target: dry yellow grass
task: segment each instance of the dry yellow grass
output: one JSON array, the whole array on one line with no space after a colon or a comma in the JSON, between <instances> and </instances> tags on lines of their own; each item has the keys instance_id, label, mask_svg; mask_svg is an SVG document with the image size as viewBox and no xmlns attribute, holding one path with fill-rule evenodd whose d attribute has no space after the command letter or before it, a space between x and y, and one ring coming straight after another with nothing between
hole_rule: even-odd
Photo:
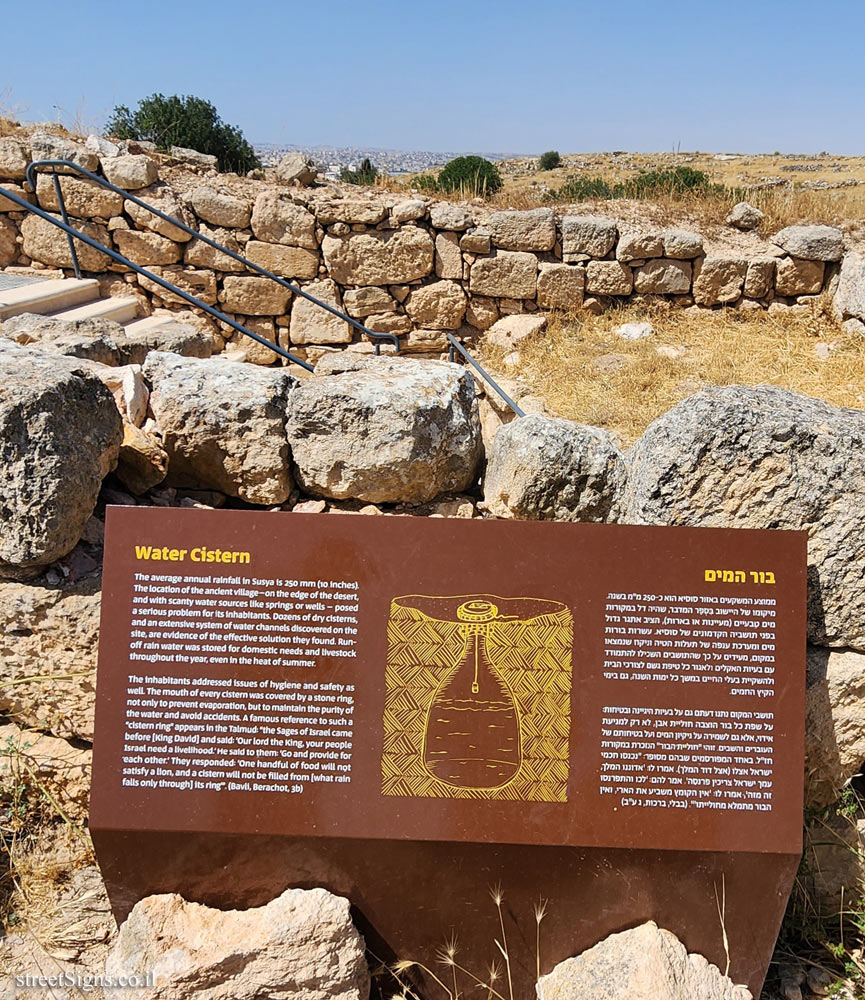
<instances>
[{"instance_id":1,"label":"dry yellow grass","mask_svg":"<svg viewBox=\"0 0 865 1000\"><path fill-rule=\"evenodd\" d=\"M673 197L660 195L645 203L649 222L668 224L685 223L711 227L723 225L731 206L743 196L767 215L760 230L767 234L789 225L804 222L840 223L865 221L865 157L845 157L828 154L795 156L787 154L737 155L726 159L703 153L590 153L564 155L562 166L551 171L538 171L536 158L528 157L502 161L498 165L504 184L502 190L485 201L494 208L530 209L552 204L562 211L597 212L619 217L625 204L619 200L594 200L572 204L548 201L548 194L561 188L569 179L600 177L612 184L632 179L642 172L686 167L704 172L713 185L722 186L727 192L699 192ZM391 190L412 188L415 176L388 179L381 184ZM458 201L470 196L465 191L435 196ZM835 184L856 182L856 186L815 189L813 184ZM785 182L781 187L759 187L777 180Z\"/></svg>"},{"instance_id":2,"label":"dry yellow grass","mask_svg":"<svg viewBox=\"0 0 865 1000\"><path fill-rule=\"evenodd\" d=\"M772 232L783 226L805 221L834 223L865 219L865 157L845 157L828 154L795 156L788 154L746 154L720 159L713 154L699 153L588 153L563 156L563 166L551 171L538 172L533 158L503 161L499 166L505 186L492 200L501 207L530 208L543 204L547 190L557 190L571 178L601 177L611 183L628 180L645 171L674 169L682 166L704 172L712 184L730 189L730 194L700 193L682 198L652 198L653 203L665 209L673 222L685 212L699 222L720 224L745 187L747 200L765 212L767 217L761 228L765 232ZM836 184L858 182L857 186L813 190L814 183ZM615 215L616 201L580 204L606 207L609 213ZM754 187L779 179L786 183L780 187Z\"/></svg>"},{"instance_id":3,"label":"dry yellow grass","mask_svg":"<svg viewBox=\"0 0 865 1000\"><path fill-rule=\"evenodd\" d=\"M830 313L827 301L821 300L805 314L742 313L732 309L688 311L663 303L617 307L601 315L552 316L546 331L521 343L519 367L504 366L502 352L486 347L484 357L499 371L521 375L534 394L542 396L556 414L579 422L609 428L628 447L653 420L704 386L736 384L779 386L841 406L865 408L865 340L845 334ZM615 332L623 322L649 320L657 335L641 341L625 341ZM836 345L827 360L822 360L815 351L818 343ZM669 357L657 350L663 346L682 350L679 357Z\"/></svg>"}]
</instances>

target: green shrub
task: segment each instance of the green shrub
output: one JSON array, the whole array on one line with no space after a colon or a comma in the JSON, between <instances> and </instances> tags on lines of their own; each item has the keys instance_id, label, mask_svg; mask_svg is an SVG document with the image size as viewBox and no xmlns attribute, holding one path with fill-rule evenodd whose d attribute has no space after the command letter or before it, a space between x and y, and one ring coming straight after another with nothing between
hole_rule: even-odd
<instances>
[{"instance_id":1,"label":"green shrub","mask_svg":"<svg viewBox=\"0 0 865 1000\"><path fill-rule=\"evenodd\" d=\"M480 156L467 156L456 158L448 163L439 174L438 183L441 190L449 192L458 191L467 196L488 196L500 190L502 186L502 179L495 165Z\"/></svg>"},{"instance_id":2,"label":"green shrub","mask_svg":"<svg viewBox=\"0 0 865 1000\"><path fill-rule=\"evenodd\" d=\"M373 185L379 175L378 169L371 161L368 157L365 157L357 170L351 170L346 167L342 168L340 175L341 180L348 183L359 185Z\"/></svg>"},{"instance_id":3,"label":"green shrub","mask_svg":"<svg viewBox=\"0 0 865 1000\"><path fill-rule=\"evenodd\" d=\"M259 158L240 130L222 121L215 108L210 102L193 96L165 96L159 92L139 101L135 112L123 105L115 107L105 126L105 134L118 139L144 140L154 142L158 148L166 150L173 146L188 148L217 157L220 170L242 173L261 166Z\"/></svg>"},{"instance_id":4,"label":"green shrub","mask_svg":"<svg viewBox=\"0 0 865 1000\"><path fill-rule=\"evenodd\" d=\"M602 177L574 177L567 180L565 184L557 190L547 192L545 199L549 201L563 201L576 202L593 199L609 199L615 197L614 190Z\"/></svg>"},{"instance_id":5,"label":"green shrub","mask_svg":"<svg viewBox=\"0 0 865 1000\"><path fill-rule=\"evenodd\" d=\"M718 194L732 197L736 192L713 183L704 172L687 167L678 167L670 170L644 172L626 181L612 184L601 177L571 177L561 188L546 192L545 200L575 202L593 199L647 199L664 195L679 197L689 194Z\"/></svg>"},{"instance_id":6,"label":"green shrub","mask_svg":"<svg viewBox=\"0 0 865 1000\"><path fill-rule=\"evenodd\" d=\"M437 193L440 189L437 176L433 174L422 174L412 179L411 184L420 190L431 193Z\"/></svg>"},{"instance_id":7,"label":"green shrub","mask_svg":"<svg viewBox=\"0 0 865 1000\"><path fill-rule=\"evenodd\" d=\"M542 171L550 170L559 167L562 162L559 152L555 150L550 150L541 155L538 162L538 169Z\"/></svg>"},{"instance_id":8,"label":"green shrub","mask_svg":"<svg viewBox=\"0 0 865 1000\"><path fill-rule=\"evenodd\" d=\"M712 184L707 174L689 167L677 167L671 170L653 171L644 172L616 187L622 190L616 197L646 198L661 194L678 195L691 192L710 192L714 190L723 190L720 186Z\"/></svg>"}]
</instances>

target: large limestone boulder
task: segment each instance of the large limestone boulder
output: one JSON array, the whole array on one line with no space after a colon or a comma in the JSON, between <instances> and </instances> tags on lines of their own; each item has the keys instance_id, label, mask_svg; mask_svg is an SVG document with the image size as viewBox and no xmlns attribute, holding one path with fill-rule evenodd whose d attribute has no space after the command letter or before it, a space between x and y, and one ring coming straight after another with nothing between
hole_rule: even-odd
<instances>
[{"instance_id":1,"label":"large limestone boulder","mask_svg":"<svg viewBox=\"0 0 865 1000\"><path fill-rule=\"evenodd\" d=\"M710 255L697 262L694 267L693 293L695 302L700 305L709 306L735 301L741 295L748 266L746 259Z\"/></svg>"},{"instance_id":2,"label":"large limestone boulder","mask_svg":"<svg viewBox=\"0 0 865 1000\"><path fill-rule=\"evenodd\" d=\"M208 185L200 185L189 194L189 202L198 217L214 225L229 228L244 228L250 224L251 206L247 201Z\"/></svg>"},{"instance_id":3,"label":"large limestone boulder","mask_svg":"<svg viewBox=\"0 0 865 1000\"><path fill-rule=\"evenodd\" d=\"M732 386L699 392L653 422L632 450L622 520L633 523L756 528L802 529L808 532L809 599L808 630L812 642L865 649L865 511L861 500L865 475L865 412L840 408L778 388Z\"/></svg>"},{"instance_id":4,"label":"large limestone boulder","mask_svg":"<svg viewBox=\"0 0 865 1000\"><path fill-rule=\"evenodd\" d=\"M427 213L427 203L422 199L406 199L392 206L390 210L390 218L397 224L402 224L406 222L422 219Z\"/></svg>"},{"instance_id":5,"label":"large limestone boulder","mask_svg":"<svg viewBox=\"0 0 865 1000\"><path fill-rule=\"evenodd\" d=\"M105 219L121 214L124 198L87 178L72 176L61 176L59 180L61 191L68 214L76 219L99 217ZM40 206L50 212L60 211L52 176L41 173L37 176L36 187L37 198Z\"/></svg>"},{"instance_id":6,"label":"large limestone boulder","mask_svg":"<svg viewBox=\"0 0 865 1000\"><path fill-rule=\"evenodd\" d=\"M406 310L413 323L419 326L437 329L457 329L461 326L467 305L466 295L457 281L441 280L414 289L409 296L406 305Z\"/></svg>"},{"instance_id":7,"label":"large limestone boulder","mask_svg":"<svg viewBox=\"0 0 865 1000\"><path fill-rule=\"evenodd\" d=\"M48 353L80 358L114 366L124 363L118 341L126 338L120 323L104 319L66 320L56 317L24 313L6 320L0 328L0 337L24 346L33 346Z\"/></svg>"},{"instance_id":8,"label":"large limestone boulder","mask_svg":"<svg viewBox=\"0 0 865 1000\"><path fill-rule=\"evenodd\" d=\"M527 520L604 521L614 520L625 478L625 463L621 453L608 432L563 419L530 413L505 425L497 432L490 450L484 483L484 498L487 509L498 517Z\"/></svg>"},{"instance_id":9,"label":"large limestone boulder","mask_svg":"<svg viewBox=\"0 0 865 1000\"><path fill-rule=\"evenodd\" d=\"M127 198L124 202L124 210L132 219L137 227L149 230L176 242L189 242L193 237L178 226L166 221ZM191 227L194 221L187 210L178 199L174 192L165 185L148 192L142 199L164 214L170 216Z\"/></svg>"},{"instance_id":10,"label":"large limestone boulder","mask_svg":"<svg viewBox=\"0 0 865 1000\"><path fill-rule=\"evenodd\" d=\"M785 257L777 261L776 270L775 289L778 294L784 296L792 296L819 293L822 288L825 264L821 261L792 258Z\"/></svg>"},{"instance_id":11,"label":"large limestone boulder","mask_svg":"<svg viewBox=\"0 0 865 1000\"><path fill-rule=\"evenodd\" d=\"M317 251L301 247L270 243L251 239L246 245L246 256L253 263L278 276L288 278L304 278L309 279L317 277L319 270L319 255Z\"/></svg>"},{"instance_id":12,"label":"large limestone boulder","mask_svg":"<svg viewBox=\"0 0 865 1000\"><path fill-rule=\"evenodd\" d=\"M346 290L343 298L345 309L350 316L362 319L370 315L396 311L397 302L386 289L373 286Z\"/></svg>"},{"instance_id":13,"label":"large limestone boulder","mask_svg":"<svg viewBox=\"0 0 865 1000\"><path fill-rule=\"evenodd\" d=\"M290 291L281 285L266 277L239 276L232 275L224 277L222 289L219 296L222 307L226 312L248 316L284 315L286 311L292 296Z\"/></svg>"},{"instance_id":14,"label":"large limestone boulder","mask_svg":"<svg viewBox=\"0 0 865 1000\"><path fill-rule=\"evenodd\" d=\"M185 359L169 353L150 352L142 369L150 388L150 406L169 458L168 481L171 485L214 489L257 504L280 504L288 498L292 488L289 451L285 435L285 411L295 379L282 371L217 359Z\"/></svg>"},{"instance_id":15,"label":"large limestone boulder","mask_svg":"<svg viewBox=\"0 0 865 1000\"><path fill-rule=\"evenodd\" d=\"M164 481L167 473L168 457L158 438L132 423L124 422L123 435L116 472L117 479L133 494L138 496Z\"/></svg>"},{"instance_id":16,"label":"large limestone boulder","mask_svg":"<svg viewBox=\"0 0 865 1000\"><path fill-rule=\"evenodd\" d=\"M215 155L203 153L187 147L172 146L170 149L170 155L174 158L192 167L203 169L205 171L216 171L218 168L218 159Z\"/></svg>"},{"instance_id":17,"label":"large limestone boulder","mask_svg":"<svg viewBox=\"0 0 865 1000\"><path fill-rule=\"evenodd\" d=\"M97 576L55 586L0 581L0 619L5 625L0 631L0 711L15 719L20 725L64 737L93 741L93 720L100 607L100 581Z\"/></svg>"},{"instance_id":18,"label":"large limestone boulder","mask_svg":"<svg viewBox=\"0 0 865 1000\"><path fill-rule=\"evenodd\" d=\"M757 229L765 217L763 212L754 206L746 202L738 202L731 210L726 219L728 224L743 231L748 231Z\"/></svg>"},{"instance_id":19,"label":"large limestone boulder","mask_svg":"<svg viewBox=\"0 0 865 1000\"><path fill-rule=\"evenodd\" d=\"M434 269L434 246L432 238L425 230L417 227L408 227L390 232L353 233L343 236L325 235L322 244L323 255L331 278L343 285L380 285L399 284L424 277Z\"/></svg>"},{"instance_id":20,"label":"large limestone boulder","mask_svg":"<svg viewBox=\"0 0 865 1000\"><path fill-rule=\"evenodd\" d=\"M13 137L0 138L0 178L7 180L20 180L26 177L26 168L30 160L25 143Z\"/></svg>"},{"instance_id":21,"label":"large limestone boulder","mask_svg":"<svg viewBox=\"0 0 865 1000\"><path fill-rule=\"evenodd\" d=\"M615 244L618 234L618 226L614 220L602 217L588 215L584 216L565 216L562 220L562 248L564 253L569 254L578 253L597 258L604 258Z\"/></svg>"},{"instance_id":22,"label":"large limestone boulder","mask_svg":"<svg viewBox=\"0 0 865 1000\"><path fill-rule=\"evenodd\" d=\"M281 158L275 169L276 178L283 184L296 184L300 186L308 186L316 179L317 172L314 162L301 152L292 152Z\"/></svg>"},{"instance_id":23,"label":"large limestone boulder","mask_svg":"<svg viewBox=\"0 0 865 1000\"><path fill-rule=\"evenodd\" d=\"M466 206L444 201L433 203L430 208L430 217L433 228L449 231L462 231L469 228L473 223L472 214Z\"/></svg>"},{"instance_id":24,"label":"large limestone boulder","mask_svg":"<svg viewBox=\"0 0 865 1000\"><path fill-rule=\"evenodd\" d=\"M246 270L244 263L233 258L223 251L210 246L197 239L192 239L187 245L184 252L185 263L193 267L225 272L238 272ZM199 232L234 253L241 253L241 247L232 230L220 228L211 229L202 223L199 227Z\"/></svg>"},{"instance_id":25,"label":"large limestone boulder","mask_svg":"<svg viewBox=\"0 0 865 1000\"><path fill-rule=\"evenodd\" d=\"M689 292L691 284L692 270L691 265L688 261L672 259L654 259L639 267L634 270L634 290L640 293L651 294L685 294Z\"/></svg>"},{"instance_id":26,"label":"large limestone boulder","mask_svg":"<svg viewBox=\"0 0 865 1000\"><path fill-rule=\"evenodd\" d=\"M839 275L839 279L833 302L834 309L839 319L844 320L851 318L865 320L865 255L858 253L848 252L843 259Z\"/></svg>"},{"instance_id":27,"label":"large limestone boulder","mask_svg":"<svg viewBox=\"0 0 865 1000\"><path fill-rule=\"evenodd\" d=\"M556 234L555 217L552 209L539 208L531 211L502 211L493 213L487 221L486 226L495 245L503 250L528 251L551 251L555 243Z\"/></svg>"},{"instance_id":28,"label":"large limestone boulder","mask_svg":"<svg viewBox=\"0 0 865 1000\"><path fill-rule=\"evenodd\" d=\"M643 260L653 258L659 258L664 256L664 238L662 233L635 229L636 230L624 230L620 233L615 254L617 259L622 261Z\"/></svg>"},{"instance_id":29,"label":"large limestone boulder","mask_svg":"<svg viewBox=\"0 0 865 1000\"><path fill-rule=\"evenodd\" d=\"M299 295L293 305L290 321L290 340L292 344L320 344L349 343L353 337L351 324ZM339 286L331 279L324 279L303 285L303 291L338 310L342 310Z\"/></svg>"},{"instance_id":30,"label":"large limestone boulder","mask_svg":"<svg viewBox=\"0 0 865 1000\"><path fill-rule=\"evenodd\" d=\"M438 233L435 238L435 270L438 277L448 279L462 279L464 271L464 265L462 253L459 244L459 233L447 231Z\"/></svg>"},{"instance_id":31,"label":"large limestone boulder","mask_svg":"<svg viewBox=\"0 0 865 1000\"><path fill-rule=\"evenodd\" d=\"M116 464L122 435L121 420L111 393L100 380L78 368L73 360L49 355L0 339L0 468L4 469L0 482L0 576L34 575L40 568L68 553L78 541L95 506L102 479Z\"/></svg>"},{"instance_id":32,"label":"large limestone boulder","mask_svg":"<svg viewBox=\"0 0 865 1000\"><path fill-rule=\"evenodd\" d=\"M349 901L318 888L310 890L290 889L266 905L252 909L223 911L190 902L175 894L151 896L138 902L121 928L104 967L108 976L153 975L156 986L146 992L152 1000L260 1000L367 1000L370 984L364 941L352 924Z\"/></svg>"},{"instance_id":33,"label":"large limestone boulder","mask_svg":"<svg viewBox=\"0 0 865 1000\"><path fill-rule=\"evenodd\" d=\"M850 778L860 770L865 757L865 655L851 650L831 650L824 647L809 646L807 661L806 728L806 801L808 806L819 809L835 801Z\"/></svg>"},{"instance_id":34,"label":"large limestone boulder","mask_svg":"<svg viewBox=\"0 0 865 1000\"><path fill-rule=\"evenodd\" d=\"M33 346L44 352L78 358L110 366L141 364L150 350L167 351L190 357L209 357L212 352L212 339L209 334L189 324L174 321L139 333L130 333L117 322L101 318L73 320L35 314L22 314L5 321L0 329L0 336L26 346Z\"/></svg>"},{"instance_id":35,"label":"large limestone boulder","mask_svg":"<svg viewBox=\"0 0 865 1000\"><path fill-rule=\"evenodd\" d=\"M505 350L511 350L531 335L542 332L546 328L547 320L543 314L511 314L501 318L493 324L487 332L485 339L486 343Z\"/></svg>"},{"instance_id":36,"label":"large limestone boulder","mask_svg":"<svg viewBox=\"0 0 865 1000\"><path fill-rule=\"evenodd\" d=\"M751 1000L752 995L746 987L737 985L699 954L690 954L674 934L650 921L642 925L610 936L580 955L562 962L538 981L536 989L538 1000L670 1000Z\"/></svg>"},{"instance_id":37,"label":"large limestone boulder","mask_svg":"<svg viewBox=\"0 0 865 1000\"><path fill-rule=\"evenodd\" d=\"M579 308L582 304L585 286L585 269L581 266L553 263L541 263L537 281L537 304L541 310L571 310Z\"/></svg>"},{"instance_id":38,"label":"large limestone boulder","mask_svg":"<svg viewBox=\"0 0 865 1000\"><path fill-rule=\"evenodd\" d=\"M172 240L152 232L141 232L134 230L115 229L112 233L114 243L118 251L125 257L137 265L144 267L151 265L167 265L176 263L180 260L183 252L181 246Z\"/></svg>"},{"instance_id":39,"label":"large limestone boulder","mask_svg":"<svg viewBox=\"0 0 865 1000\"><path fill-rule=\"evenodd\" d=\"M774 280L776 265L776 258L772 257L749 258L743 290L744 295L749 298L763 298L768 296L772 289Z\"/></svg>"},{"instance_id":40,"label":"large limestone boulder","mask_svg":"<svg viewBox=\"0 0 865 1000\"><path fill-rule=\"evenodd\" d=\"M680 259L691 259L703 255L703 240L701 235L689 231L677 229L668 229L663 232L664 246L664 254L667 258Z\"/></svg>"},{"instance_id":41,"label":"large limestone boulder","mask_svg":"<svg viewBox=\"0 0 865 1000\"><path fill-rule=\"evenodd\" d=\"M318 223L322 225L342 224L347 225L361 224L366 225L375 225L384 220L387 214L387 207L384 201L379 198L362 195L347 195L347 196L327 198L316 201L313 206Z\"/></svg>"},{"instance_id":42,"label":"large limestone boulder","mask_svg":"<svg viewBox=\"0 0 865 1000\"><path fill-rule=\"evenodd\" d=\"M586 290L593 294L615 296L630 295L633 288L633 271L628 265L616 260L593 260L588 263L586 273Z\"/></svg>"},{"instance_id":43,"label":"large limestone boulder","mask_svg":"<svg viewBox=\"0 0 865 1000\"><path fill-rule=\"evenodd\" d=\"M843 235L840 229L825 225L797 225L784 228L775 235L772 241L793 257L808 260L829 262L840 260L843 252Z\"/></svg>"},{"instance_id":44,"label":"large limestone boulder","mask_svg":"<svg viewBox=\"0 0 865 1000\"><path fill-rule=\"evenodd\" d=\"M487 258L480 258L472 264L470 275L470 289L473 294L495 297L504 297L518 299L535 297L537 288L538 260L536 255L528 252L499 250L494 256Z\"/></svg>"},{"instance_id":45,"label":"large limestone boulder","mask_svg":"<svg viewBox=\"0 0 865 1000\"><path fill-rule=\"evenodd\" d=\"M44 131L37 131L30 135L29 140L32 160L53 159L70 161L92 172L97 172L99 165L98 155L87 149L85 145L67 137ZM57 167L58 172L72 172L71 168Z\"/></svg>"},{"instance_id":46,"label":"large limestone boulder","mask_svg":"<svg viewBox=\"0 0 865 1000\"><path fill-rule=\"evenodd\" d=\"M154 275L160 277L174 285L180 290L196 297L206 304L213 305L217 302L217 281L214 271L193 269L179 264L167 266L152 265L149 269ZM188 306L188 302L178 294L167 289L151 278L139 274L138 279L139 286L154 295L164 303Z\"/></svg>"},{"instance_id":47,"label":"large limestone boulder","mask_svg":"<svg viewBox=\"0 0 865 1000\"><path fill-rule=\"evenodd\" d=\"M343 499L354 498L372 502L427 502L442 493L462 491L473 482L481 455L481 436L474 382L468 372L460 366L446 362L380 358L367 360L355 370L304 381L290 396L287 430L300 486L313 495Z\"/></svg>"},{"instance_id":48,"label":"large limestone boulder","mask_svg":"<svg viewBox=\"0 0 865 1000\"><path fill-rule=\"evenodd\" d=\"M23 238L23 251L30 258L53 267L71 268L73 264L65 232L41 217L30 214L21 222L21 234ZM80 240L75 240L75 246L81 270L92 272L105 271L112 262L106 254L94 249ZM76 226L81 232L103 245L110 246L109 232L105 226L90 222L83 222Z\"/></svg>"},{"instance_id":49,"label":"large limestone boulder","mask_svg":"<svg viewBox=\"0 0 865 1000\"><path fill-rule=\"evenodd\" d=\"M155 182L158 178L158 165L152 157L142 154L130 154L113 157L106 157L101 161L104 174L107 180L115 186L124 190L137 190L147 187Z\"/></svg>"},{"instance_id":50,"label":"large limestone boulder","mask_svg":"<svg viewBox=\"0 0 865 1000\"><path fill-rule=\"evenodd\" d=\"M121 355L121 364L141 364L150 351L164 351L191 358L208 358L213 352L213 337L209 332L190 323L173 321L139 332L128 333L124 330L122 339L118 339Z\"/></svg>"}]
</instances>

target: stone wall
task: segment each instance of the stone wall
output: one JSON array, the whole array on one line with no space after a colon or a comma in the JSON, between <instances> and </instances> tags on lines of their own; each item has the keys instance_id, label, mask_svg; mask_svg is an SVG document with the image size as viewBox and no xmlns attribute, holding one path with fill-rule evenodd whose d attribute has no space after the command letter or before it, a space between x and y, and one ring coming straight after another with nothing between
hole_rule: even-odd
<instances>
[{"instance_id":1,"label":"stone wall","mask_svg":"<svg viewBox=\"0 0 865 1000\"><path fill-rule=\"evenodd\" d=\"M821 292L833 280L842 254L842 232L829 226L790 226L767 241L753 240L748 251L713 248L700 234L676 229L649 231L593 215L558 215L551 207L524 211L493 211L481 203L452 203L353 188L280 182L278 169L259 179L219 173L197 154L162 155L146 144L115 144L93 136L84 144L43 131L0 139L0 264L69 269L71 264L64 232L1 197L5 187L52 211L58 210L51 177L41 176L35 192L24 191L24 167L32 157L70 158L252 260L357 318L371 330L398 335L403 351L430 354L444 350L448 331L469 342L505 315L600 306L633 295L667 296L684 306L738 305L742 309L793 305ZM85 179L72 176L61 179L69 214L91 235L267 337L313 361L330 349L371 350L371 344L347 323L329 315L123 198ZM138 296L144 315L155 308L186 309L185 303L150 280L128 272L89 247L79 247L82 270L100 276L106 294ZM273 353L216 324L231 353L244 352L247 360L270 365Z\"/></svg>"}]
</instances>

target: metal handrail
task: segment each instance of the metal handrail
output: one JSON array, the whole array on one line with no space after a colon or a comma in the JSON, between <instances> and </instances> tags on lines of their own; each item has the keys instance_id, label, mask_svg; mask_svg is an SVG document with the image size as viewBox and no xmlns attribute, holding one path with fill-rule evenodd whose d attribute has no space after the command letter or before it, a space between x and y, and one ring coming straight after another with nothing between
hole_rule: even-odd
<instances>
[{"instance_id":1,"label":"metal handrail","mask_svg":"<svg viewBox=\"0 0 865 1000\"><path fill-rule=\"evenodd\" d=\"M39 207L34 205L7 189L3 189L3 198L13 201L23 209L32 213L63 230L69 240L74 237L117 262L146 277L165 289L177 295L194 307L202 309L215 318L226 323L234 329L268 348L278 355L310 372L314 371L313 366L239 323L225 314L145 268L136 264L116 251L107 247L66 223Z\"/></svg>"},{"instance_id":2,"label":"metal handrail","mask_svg":"<svg viewBox=\"0 0 865 1000\"><path fill-rule=\"evenodd\" d=\"M32 190L36 192L36 173L44 167L52 170L54 188L63 223L48 215L42 216L66 231L75 275L80 278L81 274L73 236L129 266L195 305L210 311L210 307L167 282L100 244L95 244L69 224L57 168L62 167L81 175L130 201L216 250L225 254L252 271L273 281L351 325L361 333L371 338L375 345L375 353L379 354L381 341L390 342L398 354L400 346L397 335L371 331L351 316L312 295L296 285L258 265L247 258L190 227L180 220L163 212L131 193L120 188L70 160L58 159L46 159L31 162L26 169L26 179ZM219 317L237 329L297 364L300 360L276 347L269 341L219 313ZM29 211L35 207L25 201L24 205ZM13 198L19 205L22 199Z\"/></svg>"},{"instance_id":3,"label":"metal handrail","mask_svg":"<svg viewBox=\"0 0 865 1000\"><path fill-rule=\"evenodd\" d=\"M143 276L195 307L200 309L294 364L312 372L313 366L246 327L219 310L87 235L70 225L57 167L67 168L132 201L149 212L242 264L247 268L271 280L345 321L375 341L375 355L380 353L380 340L390 341L399 354L399 341L396 335L371 331L356 320L277 275L193 229L180 220L166 214L135 196L71 161L57 158L30 162L26 170L26 179L35 195L36 189L35 173L42 168L51 168L55 194L61 214L61 219L7 189L3 190L2 196L64 231L68 242L75 275L78 279L82 276L73 239L78 239L109 258ZM453 363L457 350L504 401L519 418L526 414L458 341L448 332L449 356Z\"/></svg>"},{"instance_id":4,"label":"metal handrail","mask_svg":"<svg viewBox=\"0 0 865 1000\"><path fill-rule=\"evenodd\" d=\"M469 353L452 334L448 333L447 338L449 345L449 358L452 363L455 358L455 352L458 351L471 366L477 370L482 377L504 401L518 417L525 417L525 413L518 405L497 383L489 374Z\"/></svg>"}]
</instances>

